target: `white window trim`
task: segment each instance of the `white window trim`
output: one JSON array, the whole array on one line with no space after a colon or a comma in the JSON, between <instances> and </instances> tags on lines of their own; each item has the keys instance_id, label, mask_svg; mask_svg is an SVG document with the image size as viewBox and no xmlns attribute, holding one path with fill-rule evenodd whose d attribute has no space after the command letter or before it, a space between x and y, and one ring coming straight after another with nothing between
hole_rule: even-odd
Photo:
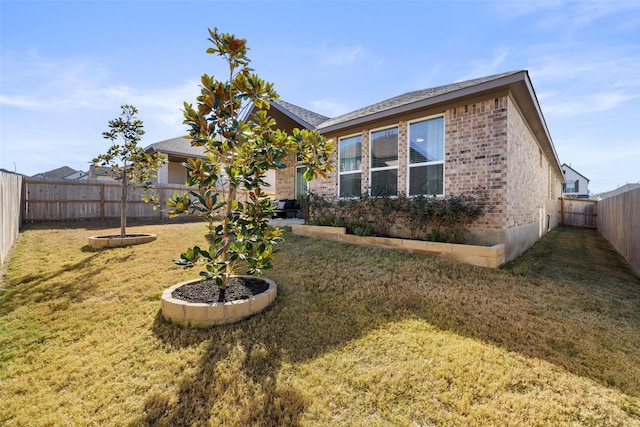
<instances>
[{"instance_id":1,"label":"white window trim","mask_svg":"<svg viewBox=\"0 0 640 427\"><path fill-rule=\"evenodd\" d=\"M446 155L446 127L447 125L444 113L432 115L412 120L407 122L406 161L407 166L406 187L406 197L417 197L422 195L410 195L410 185L411 167L429 166L441 164L443 165L443 194L436 194L436 197L444 197L446 186L446 168L444 159ZM439 117L443 118L443 159L438 161L417 163L413 164L410 163L410 154L411 150L410 145L411 134L410 130L411 124L428 120L434 119ZM426 196L432 196L431 194Z\"/></svg>"},{"instance_id":2,"label":"white window trim","mask_svg":"<svg viewBox=\"0 0 640 427\"><path fill-rule=\"evenodd\" d=\"M340 179L342 175L346 175L359 173L362 180L362 150L361 153L360 167L358 170L354 170L346 172L341 172L340 169L341 159L340 152L341 152L340 148L340 144L341 140L359 136L361 137L361 145L362 143L362 133L361 132L352 134L348 135L345 135L338 138L338 168L337 166L338 171L338 175L337 198L340 199L346 199L355 198L358 196L346 197L341 197L341 184L340 186L341 179Z\"/></svg>"},{"instance_id":3,"label":"white window trim","mask_svg":"<svg viewBox=\"0 0 640 427\"><path fill-rule=\"evenodd\" d=\"M369 162L368 193L371 197L371 188L372 178L373 172L388 170L398 170L399 175L400 151L399 153L400 146L399 142L400 134L400 129L399 124L392 125L373 129L369 131L369 148L368 152ZM391 129L395 129L393 128L397 129L398 133L397 149L398 165L394 166L390 166L373 168L372 164L373 158L372 153L373 145L372 140L373 142L372 133ZM397 195L393 195L389 197L397 197Z\"/></svg>"}]
</instances>

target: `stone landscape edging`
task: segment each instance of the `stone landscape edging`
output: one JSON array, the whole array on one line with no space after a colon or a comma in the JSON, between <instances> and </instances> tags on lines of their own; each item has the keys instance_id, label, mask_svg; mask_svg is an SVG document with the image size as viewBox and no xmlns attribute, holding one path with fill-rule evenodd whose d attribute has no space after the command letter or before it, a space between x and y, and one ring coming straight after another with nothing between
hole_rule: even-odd
<instances>
[{"instance_id":1,"label":"stone landscape edging","mask_svg":"<svg viewBox=\"0 0 640 427\"><path fill-rule=\"evenodd\" d=\"M140 233L133 235L129 235L122 237L117 235L109 236L90 236L88 242L88 246L94 249L97 249L109 247L121 247L146 243L156 240L156 234Z\"/></svg>"},{"instance_id":2,"label":"stone landscape edging","mask_svg":"<svg viewBox=\"0 0 640 427\"><path fill-rule=\"evenodd\" d=\"M269 306L275 299L277 295L277 285L273 280L263 277L257 278L270 284L267 290L248 299L238 300L229 302L205 303L194 303L178 299L172 297L173 291L181 286L200 281L202 279L194 279L176 284L165 290L162 295L161 309L163 317L167 320L184 326L207 327L237 322L260 312ZM238 277L249 277L256 278L255 276L234 276Z\"/></svg>"},{"instance_id":3,"label":"stone landscape edging","mask_svg":"<svg viewBox=\"0 0 640 427\"><path fill-rule=\"evenodd\" d=\"M472 265L492 268L496 268L505 263L505 248L503 243L490 246L468 245L395 238L368 236L359 236L346 233L346 227L319 226L298 224L291 224L293 234L356 244L397 249L412 253L417 253L454 259Z\"/></svg>"}]
</instances>

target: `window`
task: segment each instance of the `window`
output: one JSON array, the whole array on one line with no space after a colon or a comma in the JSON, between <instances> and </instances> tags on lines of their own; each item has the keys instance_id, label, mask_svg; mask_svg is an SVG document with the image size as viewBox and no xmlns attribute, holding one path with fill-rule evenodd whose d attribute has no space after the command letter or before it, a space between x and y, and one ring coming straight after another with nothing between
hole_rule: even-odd
<instances>
[{"instance_id":1,"label":"window","mask_svg":"<svg viewBox=\"0 0 640 427\"><path fill-rule=\"evenodd\" d=\"M295 193L295 197L298 201L302 199L307 195L308 191L309 184L304 177L304 173L306 169L305 167L296 167Z\"/></svg>"},{"instance_id":2,"label":"window","mask_svg":"<svg viewBox=\"0 0 640 427\"><path fill-rule=\"evenodd\" d=\"M410 123L409 128L409 195L444 195L444 116L433 118Z\"/></svg>"},{"instance_id":3,"label":"window","mask_svg":"<svg viewBox=\"0 0 640 427\"><path fill-rule=\"evenodd\" d=\"M398 168L398 127L371 132L370 153L370 166L371 176L370 180L371 196L397 196Z\"/></svg>"},{"instance_id":4,"label":"window","mask_svg":"<svg viewBox=\"0 0 640 427\"><path fill-rule=\"evenodd\" d=\"M361 157L362 135L351 136L339 139L339 197L358 197L361 193Z\"/></svg>"},{"instance_id":5,"label":"window","mask_svg":"<svg viewBox=\"0 0 640 427\"><path fill-rule=\"evenodd\" d=\"M566 184L566 193L572 193L576 192L575 183L576 182L572 180L568 180Z\"/></svg>"}]
</instances>

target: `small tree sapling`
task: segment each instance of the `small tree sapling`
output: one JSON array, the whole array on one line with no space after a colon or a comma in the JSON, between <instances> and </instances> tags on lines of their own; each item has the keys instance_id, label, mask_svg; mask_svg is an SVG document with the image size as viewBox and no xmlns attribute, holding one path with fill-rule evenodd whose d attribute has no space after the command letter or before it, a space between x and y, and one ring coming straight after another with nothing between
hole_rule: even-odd
<instances>
[{"instance_id":1,"label":"small tree sapling","mask_svg":"<svg viewBox=\"0 0 640 427\"><path fill-rule=\"evenodd\" d=\"M142 186L143 191L142 201L147 202L152 202L155 210L159 203L158 197L154 194L150 196L150 191L154 185L152 179L156 177L156 173L163 163L167 161L166 156L160 153L147 154L138 144L144 134L143 122L137 118L138 111L133 105L123 105L121 114L118 118L108 121L109 130L102 133L104 138L113 142L105 154L101 154L92 160L93 164L97 169L105 167L107 175L121 183L121 199L120 216L121 222L120 237L126 237L127 198L129 187L133 185ZM121 144L116 141L122 140Z\"/></svg>"},{"instance_id":2,"label":"small tree sapling","mask_svg":"<svg viewBox=\"0 0 640 427\"><path fill-rule=\"evenodd\" d=\"M189 269L201 260L207 267L200 273L203 279L214 280L224 293L229 276L234 275L239 262L247 266L247 273L258 275L264 270L271 268L275 245L282 241L282 230L268 225L272 210L270 199L262 189L267 185L265 179L268 170L286 168L284 161L288 156L299 159L306 168L303 176L308 180L319 177L327 178L327 173L333 169L328 159L334 150L332 142L327 140L316 131L295 128L290 135L278 128L275 120L268 115L270 101L279 98L271 83L267 83L250 69L246 41L227 33L219 33L217 28L209 31L212 46L206 52L223 58L228 66L229 74L224 82L206 74L201 77L201 90L196 107L184 102L184 123L188 126L191 145L203 148L207 158L192 159L185 163L188 173L187 184L196 188L182 195L175 195L167 203L171 207L170 216L174 217L183 213L199 213L207 221L213 243L208 249L195 246L186 250L175 263Z\"/></svg>"}]
</instances>

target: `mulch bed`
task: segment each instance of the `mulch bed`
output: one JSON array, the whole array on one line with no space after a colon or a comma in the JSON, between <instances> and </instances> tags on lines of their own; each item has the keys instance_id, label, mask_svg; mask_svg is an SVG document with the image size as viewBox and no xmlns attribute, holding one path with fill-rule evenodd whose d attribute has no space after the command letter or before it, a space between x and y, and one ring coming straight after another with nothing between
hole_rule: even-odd
<instances>
[{"instance_id":1,"label":"mulch bed","mask_svg":"<svg viewBox=\"0 0 640 427\"><path fill-rule=\"evenodd\" d=\"M199 281L181 286L173 291L172 297L181 300L193 303L201 303L210 304L218 302L228 302L246 299L264 292L269 288L269 284L265 281L261 279L253 277L232 277L227 282L227 289L223 292L212 280L204 281Z\"/></svg>"}]
</instances>

